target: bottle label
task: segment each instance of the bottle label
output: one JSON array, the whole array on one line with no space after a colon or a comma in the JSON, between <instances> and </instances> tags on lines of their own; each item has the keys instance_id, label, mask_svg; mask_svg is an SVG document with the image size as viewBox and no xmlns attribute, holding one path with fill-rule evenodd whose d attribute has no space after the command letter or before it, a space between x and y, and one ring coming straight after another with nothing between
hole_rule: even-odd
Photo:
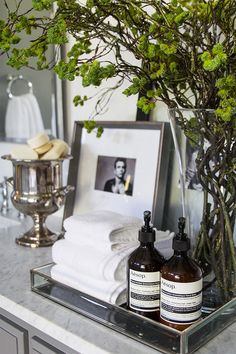
<instances>
[{"instance_id":1,"label":"bottle label","mask_svg":"<svg viewBox=\"0 0 236 354\"><path fill-rule=\"evenodd\" d=\"M160 312L160 316L163 320L167 320L169 322L180 324L190 324L194 322L199 319L201 315L202 297L202 279L194 282L184 283L170 281L163 278L161 278L161 291Z\"/></svg>"},{"instance_id":2,"label":"bottle label","mask_svg":"<svg viewBox=\"0 0 236 354\"><path fill-rule=\"evenodd\" d=\"M159 310L160 302L160 271L154 272L143 272L137 271L130 269L130 272L129 303L130 308L137 310L140 310L144 312L149 312Z\"/></svg>"}]
</instances>

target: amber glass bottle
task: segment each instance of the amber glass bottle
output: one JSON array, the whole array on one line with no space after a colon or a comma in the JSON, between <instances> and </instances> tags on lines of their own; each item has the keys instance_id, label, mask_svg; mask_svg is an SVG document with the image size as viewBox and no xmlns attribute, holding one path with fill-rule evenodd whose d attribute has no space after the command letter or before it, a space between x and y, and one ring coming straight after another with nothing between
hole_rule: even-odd
<instances>
[{"instance_id":1,"label":"amber glass bottle","mask_svg":"<svg viewBox=\"0 0 236 354\"><path fill-rule=\"evenodd\" d=\"M139 236L140 246L129 256L127 269L128 271L128 299L127 301L128 309L146 317L156 320L159 320L160 299L160 270L165 261L164 257L158 252L154 246L155 236L155 231L150 224L151 218L151 211L144 211L144 224L139 232Z\"/></svg>"},{"instance_id":2,"label":"amber glass bottle","mask_svg":"<svg viewBox=\"0 0 236 354\"><path fill-rule=\"evenodd\" d=\"M190 240L184 232L185 224L185 218L181 217L178 224L179 232L173 237L173 244L174 254L161 269L161 290L160 313L160 322L178 330L183 330L198 320L201 316L202 294L202 271L194 261L187 255L190 248Z\"/></svg>"}]
</instances>

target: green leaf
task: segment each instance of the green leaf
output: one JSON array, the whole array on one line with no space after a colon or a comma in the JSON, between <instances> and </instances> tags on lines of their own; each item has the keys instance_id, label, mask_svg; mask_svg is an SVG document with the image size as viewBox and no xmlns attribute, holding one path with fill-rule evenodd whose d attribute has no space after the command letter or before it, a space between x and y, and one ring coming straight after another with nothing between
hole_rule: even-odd
<instances>
[{"instance_id":1,"label":"green leaf","mask_svg":"<svg viewBox=\"0 0 236 354\"><path fill-rule=\"evenodd\" d=\"M154 102L151 100L145 97L141 97L138 101L137 104L138 108L140 108L143 112L147 114L152 110L153 110L155 106L155 102Z\"/></svg>"},{"instance_id":2,"label":"green leaf","mask_svg":"<svg viewBox=\"0 0 236 354\"><path fill-rule=\"evenodd\" d=\"M132 84L127 88L123 91L123 94L127 96L135 95L136 94L143 90L147 84L148 83L146 79L144 78L139 78L135 77L132 81Z\"/></svg>"},{"instance_id":3,"label":"green leaf","mask_svg":"<svg viewBox=\"0 0 236 354\"><path fill-rule=\"evenodd\" d=\"M112 77L115 76L116 70L116 66L113 64L109 64L106 66L101 66L101 63L97 60L95 60L91 63L86 63L81 65L79 71L82 78L82 83L84 87L92 85L95 86L100 86L101 82L104 80Z\"/></svg>"},{"instance_id":4,"label":"green leaf","mask_svg":"<svg viewBox=\"0 0 236 354\"><path fill-rule=\"evenodd\" d=\"M77 95L73 98L73 102L75 106L79 106L77 105L83 106L85 101L89 100L88 99L88 97L86 95L82 97L83 96Z\"/></svg>"},{"instance_id":5,"label":"green leaf","mask_svg":"<svg viewBox=\"0 0 236 354\"><path fill-rule=\"evenodd\" d=\"M217 44L213 46L211 54L209 51L204 51L200 57L203 63L203 68L207 71L214 71L218 69L226 64L228 58L224 48L222 44L218 43Z\"/></svg>"},{"instance_id":6,"label":"green leaf","mask_svg":"<svg viewBox=\"0 0 236 354\"><path fill-rule=\"evenodd\" d=\"M44 10L50 10L52 7L52 3L53 5L54 0L32 0L32 4L35 10L41 11Z\"/></svg>"},{"instance_id":7,"label":"green leaf","mask_svg":"<svg viewBox=\"0 0 236 354\"><path fill-rule=\"evenodd\" d=\"M85 120L84 123L84 128L88 131L86 132L90 133L94 130L96 126L96 122L93 120Z\"/></svg>"},{"instance_id":8,"label":"green leaf","mask_svg":"<svg viewBox=\"0 0 236 354\"><path fill-rule=\"evenodd\" d=\"M102 135L104 131L103 127L99 126L97 129L96 136L98 138L100 138Z\"/></svg>"},{"instance_id":9,"label":"green leaf","mask_svg":"<svg viewBox=\"0 0 236 354\"><path fill-rule=\"evenodd\" d=\"M59 18L49 29L48 27L47 35L48 43L53 44L64 44L68 42L67 33L66 35L67 28L65 20L63 18Z\"/></svg>"},{"instance_id":10,"label":"green leaf","mask_svg":"<svg viewBox=\"0 0 236 354\"><path fill-rule=\"evenodd\" d=\"M174 43L167 44L165 43L161 43L160 45L160 49L167 55L171 55L176 53L177 51L177 45Z\"/></svg>"}]
</instances>

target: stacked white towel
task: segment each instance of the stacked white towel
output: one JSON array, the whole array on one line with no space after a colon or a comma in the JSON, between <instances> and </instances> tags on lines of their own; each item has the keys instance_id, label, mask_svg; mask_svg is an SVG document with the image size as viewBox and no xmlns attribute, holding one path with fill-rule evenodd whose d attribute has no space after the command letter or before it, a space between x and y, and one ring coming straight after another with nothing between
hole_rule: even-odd
<instances>
[{"instance_id":1,"label":"stacked white towel","mask_svg":"<svg viewBox=\"0 0 236 354\"><path fill-rule=\"evenodd\" d=\"M96 278L96 273L92 278L89 276L84 276L81 272L77 272L69 267L62 265L56 264L52 269L52 277L57 280L66 285L100 299L104 301L109 302L113 304L123 304L126 300L126 282L110 281L103 281Z\"/></svg>"},{"instance_id":2,"label":"stacked white towel","mask_svg":"<svg viewBox=\"0 0 236 354\"><path fill-rule=\"evenodd\" d=\"M77 289L90 295L111 303L119 305L125 298L126 280L126 266L128 257L137 246L138 231L142 224L142 220L132 217L125 216L111 211L95 211L89 214L75 215L68 218L64 221L65 235L65 239L57 241L52 248L52 256L53 260L56 264L52 269L52 277L58 281ZM173 235L168 232L157 232L157 239L163 240L166 248Z\"/></svg>"},{"instance_id":3,"label":"stacked white towel","mask_svg":"<svg viewBox=\"0 0 236 354\"><path fill-rule=\"evenodd\" d=\"M6 137L20 139L28 139L42 131L44 131L44 127L42 118L39 106L36 98L33 93L28 93L23 95L17 96L13 96L9 99L7 107L5 122L5 129Z\"/></svg>"},{"instance_id":4,"label":"stacked white towel","mask_svg":"<svg viewBox=\"0 0 236 354\"><path fill-rule=\"evenodd\" d=\"M125 280L125 276L126 262L127 258L131 251L130 247L124 250L120 250L116 252L105 252L100 250L96 248L96 245L93 246L76 244L65 239L57 242L53 245L52 250L52 257L54 262L61 265L64 265L70 268L79 273L105 281L121 281Z\"/></svg>"},{"instance_id":5,"label":"stacked white towel","mask_svg":"<svg viewBox=\"0 0 236 354\"><path fill-rule=\"evenodd\" d=\"M64 227L66 231L65 238L66 239L77 244L93 246L96 245L96 249L99 249L104 252L115 251L124 248L137 241L138 231L142 224L142 220L134 217L122 215L116 212L99 210L98 211L94 211L90 214L74 215L68 218L64 222Z\"/></svg>"}]
</instances>

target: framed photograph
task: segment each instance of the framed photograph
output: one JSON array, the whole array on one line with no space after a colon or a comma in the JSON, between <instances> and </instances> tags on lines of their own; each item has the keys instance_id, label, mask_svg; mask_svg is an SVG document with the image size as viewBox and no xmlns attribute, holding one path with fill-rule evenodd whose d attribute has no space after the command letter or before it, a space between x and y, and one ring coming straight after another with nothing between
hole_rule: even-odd
<instances>
[{"instance_id":1,"label":"framed photograph","mask_svg":"<svg viewBox=\"0 0 236 354\"><path fill-rule=\"evenodd\" d=\"M193 148L187 139L186 148L186 162L185 181L185 187L188 189L199 191L203 191L203 187L200 183L197 173L196 159L198 154L198 148Z\"/></svg>"},{"instance_id":2,"label":"framed photograph","mask_svg":"<svg viewBox=\"0 0 236 354\"><path fill-rule=\"evenodd\" d=\"M98 125L103 127L104 131L101 138L97 138L95 132L88 133L83 126L83 122L78 121L74 122L74 129L71 153L73 157L69 164L68 184L75 186L75 191L67 196L64 212L64 219L73 214L85 213L94 210L109 210L124 214L142 218L144 210L152 210L152 221L155 227L161 229L163 216L167 181L168 164L171 146L171 135L169 123L163 122L99 122Z\"/></svg>"}]
</instances>

